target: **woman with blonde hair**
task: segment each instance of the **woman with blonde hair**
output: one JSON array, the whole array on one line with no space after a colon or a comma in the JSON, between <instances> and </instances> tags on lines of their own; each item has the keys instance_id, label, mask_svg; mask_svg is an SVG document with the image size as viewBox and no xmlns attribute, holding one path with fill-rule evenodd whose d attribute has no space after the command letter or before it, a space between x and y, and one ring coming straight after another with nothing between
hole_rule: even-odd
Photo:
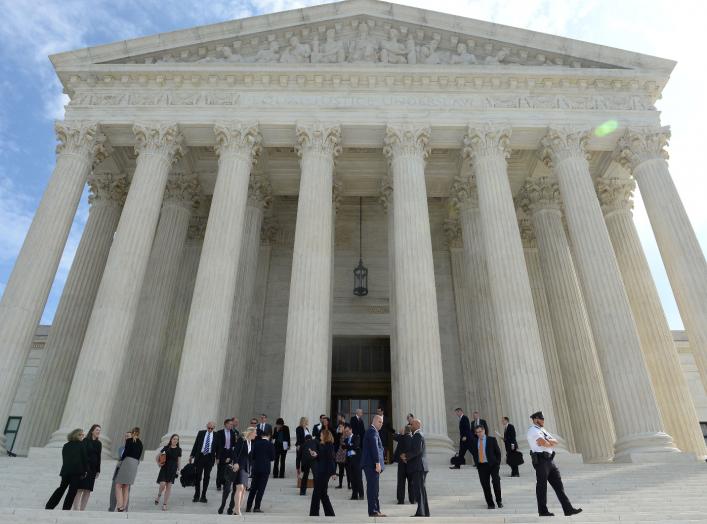
<instances>
[{"instance_id":1,"label":"woman with blonde hair","mask_svg":"<svg viewBox=\"0 0 707 524\"><path fill-rule=\"evenodd\" d=\"M173 434L170 438L169 443L161 449L156 459L160 469L157 480L159 487L158 495L155 500L155 505L158 505L161 496L164 491L164 501L162 507L162 511L166 511L171 492L171 488L178 475L182 451L179 445L179 435Z\"/></svg>"},{"instance_id":2,"label":"woman with blonde hair","mask_svg":"<svg viewBox=\"0 0 707 524\"><path fill-rule=\"evenodd\" d=\"M143 444L139 438L140 432L140 427L134 427L130 433L130 437L126 439L125 445L122 457L119 465L119 469L114 481L116 489L116 512L123 512L128 504L129 492L130 486L134 483L137 473L138 466L143 452Z\"/></svg>"},{"instance_id":3,"label":"woman with blonde hair","mask_svg":"<svg viewBox=\"0 0 707 524\"><path fill-rule=\"evenodd\" d=\"M249 477L251 470L250 455L252 448L252 443L257 434L256 427L248 427L232 448L230 456L231 460L228 474L233 487L231 493L231 499L227 513L241 516L241 509L245 490L248 486ZM217 512L222 515L228 494L228 490L225 486L222 496L222 504Z\"/></svg>"},{"instance_id":4,"label":"woman with blonde hair","mask_svg":"<svg viewBox=\"0 0 707 524\"><path fill-rule=\"evenodd\" d=\"M78 511L84 511L86 507L92 491L93 491L96 478L100 475L102 444L99 439L101 431L101 426L97 424L93 424L88 433L82 442L86 448L88 457L88 470L86 476L79 482L79 489L73 503L73 510Z\"/></svg>"},{"instance_id":5,"label":"woman with blonde hair","mask_svg":"<svg viewBox=\"0 0 707 524\"><path fill-rule=\"evenodd\" d=\"M71 509L81 481L86 475L88 471L88 456L86 448L82 442L84 435L83 429L77 428L70 432L67 437L68 442L62 447L62 467L60 473L61 481L60 485L54 492L46 504L45 509L53 509L57 506L68 487L68 492L64 500L62 509L67 511Z\"/></svg>"},{"instance_id":6,"label":"woman with blonde hair","mask_svg":"<svg viewBox=\"0 0 707 524\"><path fill-rule=\"evenodd\" d=\"M298 477L300 477L301 471L301 467L302 455L303 447L306 435L309 435L310 433L308 426L308 417L301 417L298 425L296 429L296 440L295 444L296 450L296 468Z\"/></svg>"}]
</instances>

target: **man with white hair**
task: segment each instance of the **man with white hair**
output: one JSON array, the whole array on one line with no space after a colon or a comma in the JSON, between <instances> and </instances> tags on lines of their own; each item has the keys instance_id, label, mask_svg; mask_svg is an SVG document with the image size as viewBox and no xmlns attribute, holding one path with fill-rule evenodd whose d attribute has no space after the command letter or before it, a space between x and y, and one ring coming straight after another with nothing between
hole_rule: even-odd
<instances>
[{"instance_id":1,"label":"man with white hair","mask_svg":"<svg viewBox=\"0 0 707 524\"><path fill-rule=\"evenodd\" d=\"M381 517L386 516L380 512L379 492L379 479L380 475L384 469L384 451L379 432L383 424L383 417L380 415L375 415L370 426L366 432L363 439L361 465L367 480L366 493L368 505L368 515L372 517Z\"/></svg>"}]
</instances>

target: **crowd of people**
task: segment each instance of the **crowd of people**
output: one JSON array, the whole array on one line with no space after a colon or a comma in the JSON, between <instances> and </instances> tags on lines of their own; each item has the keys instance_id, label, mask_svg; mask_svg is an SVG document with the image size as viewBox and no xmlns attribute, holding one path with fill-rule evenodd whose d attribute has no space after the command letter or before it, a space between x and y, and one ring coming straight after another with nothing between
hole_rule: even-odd
<instances>
[{"instance_id":1,"label":"crowd of people","mask_svg":"<svg viewBox=\"0 0 707 524\"><path fill-rule=\"evenodd\" d=\"M392 439L396 445L390 461L397 463L397 504L405 504L406 491L410 503L416 505L415 517L430 517L426 480L429 469L422 421L411 413L407 415L407 425L396 432L387 422L380 407L368 425L364 420L362 410L358 408L350 420L339 414L335 427L324 413L310 431L308 417L301 417L295 431L295 465L300 496L306 496L311 474L313 482L309 515L335 516L335 512L328 492L330 480L339 480L334 489L343 489L344 476L353 500L364 500L363 476L366 480L365 496L369 516L382 517L379 495L379 479L385 468L387 439ZM221 492L221 504L216 512L241 515L245 498L245 512L262 513L261 506L269 478L284 478L287 452L292 449L290 430L281 417L271 426L266 415L262 414L257 418L252 418L243 433L239 429L239 421L235 417L224 420L222 429L216 430L215 422L208 422L205 429L198 431L188 458L188 465L181 469L182 453L179 435L174 434L154 458L159 466L158 489L154 504L167 512L172 487L176 479L188 469L194 488L193 503L206 503L212 470L216 464L216 489ZM64 495L63 509L84 510L100 472L102 447L100 439L101 427L95 423L86 435L82 429L72 430L62 451L61 483L46 504L46 509L55 509ZM454 410L459 420L459 451L452 459L451 469L460 469L469 453L477 470L484 497L489 509L503 508L500 474L502 455L497 439L489 434L487 422L475 410L470 420L460 407ZM559 470L553 462L558 441L545 429L542 411L530 415L532 422L527 434L532 464L536 473L536 493L539 516L554 516L547 508L547 483L552 486L566 515L575 515L583 510L573 507L565 493ZM112 479L110 511L123 512L128 510L130 487L134 482L143 453L140 427L127 432ZM514 427L506 416L502 421L506 462L511 468L511 477L518 477L523 455L519 450Z\"/></svg>"}]
</instances>

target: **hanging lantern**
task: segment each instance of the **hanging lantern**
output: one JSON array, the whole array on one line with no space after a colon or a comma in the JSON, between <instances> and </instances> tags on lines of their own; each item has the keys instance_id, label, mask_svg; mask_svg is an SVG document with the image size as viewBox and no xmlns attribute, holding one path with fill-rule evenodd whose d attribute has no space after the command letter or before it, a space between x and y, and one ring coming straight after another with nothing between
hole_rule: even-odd
<instances>
[{"instance_id":1,"label":"hanging lantern","mask_svg":"<svg viewBox=\"0 0 707 524\"><path fill-rule=\"evenodd\" d=\"M357 267L353 270L354 276L354 286L353 293L357 296L366 296L368 293L367 283L368 269L363 265L362 256L362 197L359 197L359 204L359 261Z\"/></svg>"}]
</instances>

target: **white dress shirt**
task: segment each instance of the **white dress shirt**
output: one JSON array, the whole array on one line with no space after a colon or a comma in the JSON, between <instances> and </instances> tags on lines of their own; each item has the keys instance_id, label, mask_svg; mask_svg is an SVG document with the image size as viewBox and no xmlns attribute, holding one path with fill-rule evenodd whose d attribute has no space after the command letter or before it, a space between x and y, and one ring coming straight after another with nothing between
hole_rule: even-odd
<instances>
[{"instance_id":1,"label":"white dress shirt","mask_svg":"<svg viewBox=\"0 0 707 524\"><path fill-rule=\"evenodd\" d=\"M531 425L528 430L527 435L527 440L531 451L536 453L549 452L553 452L552 448L543 447L537 444L537 440L541 438L548 440L555 438L544 429L536 425Z\"/></svg>"}]
</instances>

